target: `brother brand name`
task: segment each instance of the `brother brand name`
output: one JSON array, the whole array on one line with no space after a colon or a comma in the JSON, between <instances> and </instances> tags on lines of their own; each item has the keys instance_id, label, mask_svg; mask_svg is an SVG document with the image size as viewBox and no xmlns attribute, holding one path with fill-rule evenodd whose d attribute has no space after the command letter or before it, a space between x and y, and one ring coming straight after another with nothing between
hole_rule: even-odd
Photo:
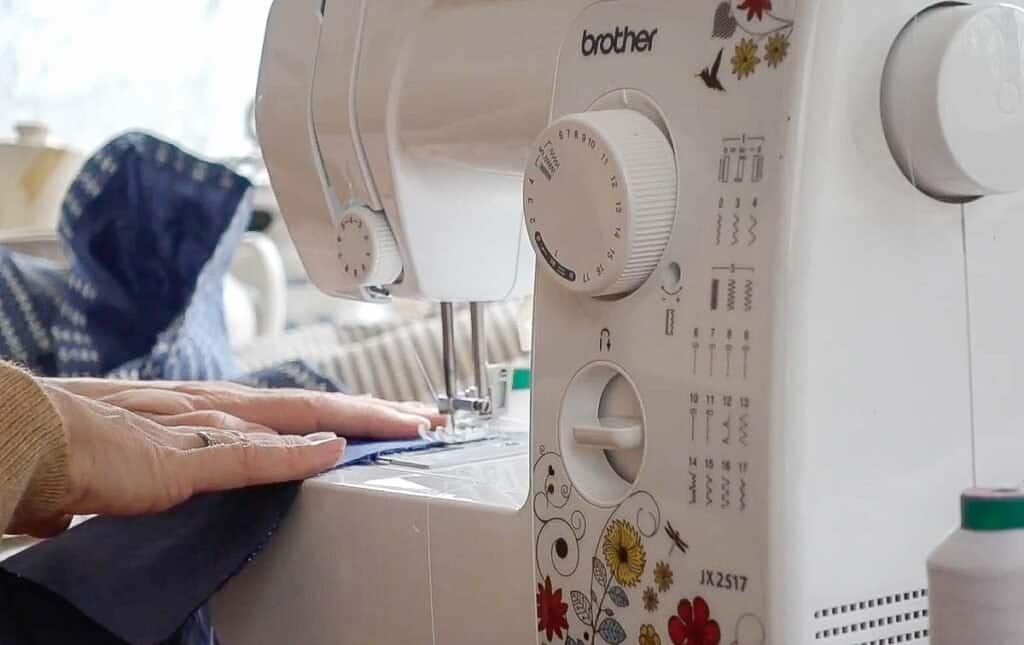
<instances>
[{"instance_id":1,"label":"brother brand name","mask_svg":"<svg viewBox=\"0 0 1024 645\"><path fill-rule=\"evenodd\" d=\"M592 34L585 29L582 36L581 51L584 56L647 52L653 50L658 29L633 31L629 26L615 28L614 32L608 32L601 34Z\"/></svg>"}]
</instances>

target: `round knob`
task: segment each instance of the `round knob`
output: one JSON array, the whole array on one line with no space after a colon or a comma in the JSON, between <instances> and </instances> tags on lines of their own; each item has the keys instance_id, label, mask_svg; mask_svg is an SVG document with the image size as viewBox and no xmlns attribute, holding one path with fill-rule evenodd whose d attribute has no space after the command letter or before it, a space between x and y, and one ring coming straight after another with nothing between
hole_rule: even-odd
<instances>
[{"instance_id":1,"label":"round knob","mask_svg":"<svg viewBox=\"0 0 1024 645\"><path fill-rule=\"evenodd\" d=\"M666 136L648 117L627 108L568 115L552 123L535 142L534 153L528 160L524 184L524 205L528 233L543 267L568 290L593 296L625 295L637 289L655 269L668 242L676 212L677 174L673 150Z\"/></svg>"},{"instance_id":2,"label":"round knob","mask_svg":"<svg viewBox=\"0 0 1024 645\"><path fill-rule=\"evenodd\" d=\"M586 366L574 376L565 393L559 418L559 443L568 473L575 486L584 497L600 505L613 505L622 501L631 489L641 470L646 442L644 412L637 387L621 368L609 362L596 362Z\"/></svg>"},{"instance_id":3,"label":"round knob","mask_svg":"<svg viewBox=\"0 0 1024 645\"><path fill-rule=\"evenodd\" d=\"M355 286L389 285L397 280L402 270L402 262L397 243L384 214L370 209L364 206L354 206L344 211L337 228L337 257L342 270Z\"/></svg>"},{"instance_id":4,"label":"round knob","mask_svg":"<svg viewBox=\"0 0 1024 645\"><path fill-rule=\"evenodd\" d=\"M923 12L907 25L891 49L883 77L882 100L883 120L889 145L904 174L923 191L938 198L959 199L1017 191L1024 188L1024 165L1018 159L1024 144L1024 51L1024 10L1008 5L941 5Z\"/></svg>"}]
</instances>

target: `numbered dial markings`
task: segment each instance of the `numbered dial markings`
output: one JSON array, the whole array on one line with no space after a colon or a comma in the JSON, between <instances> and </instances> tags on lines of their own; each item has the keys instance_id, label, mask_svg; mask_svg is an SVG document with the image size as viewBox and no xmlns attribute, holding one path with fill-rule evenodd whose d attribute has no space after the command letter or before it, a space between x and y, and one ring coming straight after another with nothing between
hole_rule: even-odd
<instances>
[{"instance_id":1,"label":"numbered dial markings","mask_svg":"<svg viewBox=\"0 0 1024 645\"><path fill-rule=\"evenodd\" d=\"M529 236L543 264L561 284L572 291L597 296L625 294L638 288L655 268L667 243L675 213L676 197L676 175L674 154L665 136L649 118L629 110L609 110L567 116L555 122L539 137L528 160L524 185L524 203Z\"/></svg>"},{"instance_id":2,"label":"numbered dial markings","mask_svg":"<svg viewBox=\"0 0 1024 645\"><path fill-rule=\"evenodd\" d=\"M401 273L402 263L394 237L384 214L364 207L357 206L349 209L340 218L336 231L337 257L339 266L347 281L352 287L368 285L385 285L394 282Z\"/></svg>"}]
</instances>

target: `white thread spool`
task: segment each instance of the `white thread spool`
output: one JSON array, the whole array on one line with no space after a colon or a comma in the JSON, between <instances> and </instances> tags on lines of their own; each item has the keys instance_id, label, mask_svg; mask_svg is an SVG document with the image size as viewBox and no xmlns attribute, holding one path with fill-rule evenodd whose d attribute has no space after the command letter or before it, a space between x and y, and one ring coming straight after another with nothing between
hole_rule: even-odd
<instances>
[{"instance_id":1,"label":"white thread spool","mask_svg":"<svg viewBox=\"0 0 1024 645\"><path fill-rule=\"evenodd\" d=\"M962 645L969 643L992 645L1021 645L1024 641L1024 489L970 489L961 496L961 528L952 533L928 558L930 639L931 645Z\"/></svg>"}]
</instances>

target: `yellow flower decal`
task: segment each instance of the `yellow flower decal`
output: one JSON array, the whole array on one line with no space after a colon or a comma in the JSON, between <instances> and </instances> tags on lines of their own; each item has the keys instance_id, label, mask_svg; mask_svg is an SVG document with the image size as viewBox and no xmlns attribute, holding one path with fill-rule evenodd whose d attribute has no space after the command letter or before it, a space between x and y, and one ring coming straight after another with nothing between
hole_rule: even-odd
<instances>
[{"instance_id":1,"label":"yellow flower decal","mask_svg":"<svg viewBox=\"0 0 1024 645\"><path fill-rule=\"evenodd\" d=\"M758 52L758 45L751 39L744 38L735 48L735 52L731 60L734 74L740 79L747 77L756 71L757 66L761 61L757 54Z\"/></svg>"},{"instance_id":2,"label":"yellow flower decal","mask_svg":"<svg viewBox=\"0 0 1024 645\"><path fill-rule=\"evenodd\" d=\"M668 563L662 562L658 562L656 566L655 565L654 576L655 582L660 592L665 592L669 590L673 583L673 573Z\"/></svg>"},{"instance_id":3,"label":"yellow flower decal","mask_svg":"<svg viewBox=\"0 0 1024 645\"><path fill-rule=\"evenodd\" d=\"M788 34L776 33L768 38L765 48L765 60L769 67L775 68L786 58L790 44Z\"/></svg>"},{"instance_id":4,"label":"yellow flower decal","mask_svg":"<svg viewBox=\"0 0 1024 645\"><path fill-rule=\"evenodd\" d=\"M642 625L639 636L639 645L661 645L661 639L652 624Z\"/></svg>"},{"instance_id":5,"label":"yellow flower decal","mask_svg":"<svg viewBox=\"0 0 1024 645\"><path fill-rule=\"evenodd\" d=\"M646 564L646 554L641 542L640 534L629 522L622 520L616 520L608 526L604 535L602 552L612 575L620 584L626 587L635 587L644 571Z\"/></svg>"},{"instance_id":6,"label":"yellow flower decal","mask_svg":"<svg viewBox=\"0 0 1024 645\"><path fill-rule=\"evenodd\" d=\"M653 612L657 610L659 605L659 599L656 591L651 587L647 587L643 593L642 599L644 608L649 612Z\"/></svg>"}]
</instances>

